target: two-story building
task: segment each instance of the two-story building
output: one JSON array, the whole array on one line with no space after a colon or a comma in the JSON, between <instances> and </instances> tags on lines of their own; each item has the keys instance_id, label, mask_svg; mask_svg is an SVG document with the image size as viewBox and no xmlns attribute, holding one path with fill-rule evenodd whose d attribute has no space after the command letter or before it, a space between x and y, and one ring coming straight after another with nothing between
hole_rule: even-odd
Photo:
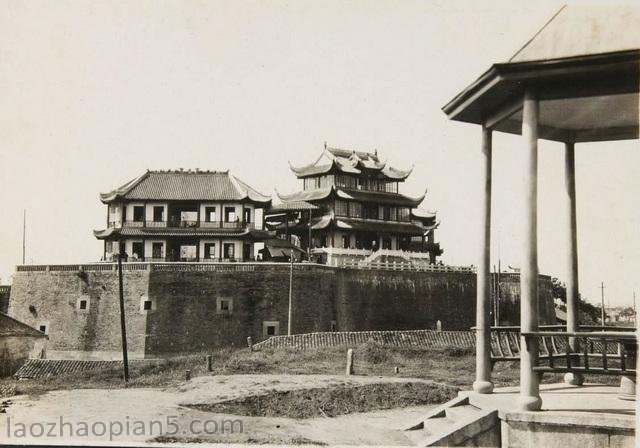
<instances>
[{"instance_id":1,"label":"two-story building","mask_svg":"<svg viewBox=\"0 0 640 448\"><path fill-rule=\"evenodd\" d=\"M435 212L417 208L423 201L426 193L418 197L410 197L399 193L399 186L411 173L412 169L404 170L397 169L380 160L377 151L373 153L328 147L326 146L314 163L301 167L291 167L292 171L302 182L303 190L292 194L278 196L282 202L267 210L267 227L288 239L292 235L319 260L331 264L339 264L346 259L354 260L368 258L374 253L407 258L409 253L414 260L432 264L436 262L436 257L442 254L439 244L435 242L435 230L438 225Z\"/></svg>"},{"instance_id":2,"label":"two-story building","mask_svg":"<svg viewBox=\"0 0 640 448\"><path fill-rule=\"evenodd\" d=\"M107 193L100 194L100 200L107 205L106 229L94 231L95 237L104 241L104 260L111 261L117 253L124 253L129 261L245 261L254 259L254 244L269 237L262 225L262 212L256 212L269 206L272 198L260 193L227 171L178 170L174 171L150 171Z\"/></svg>"}]
</instances>

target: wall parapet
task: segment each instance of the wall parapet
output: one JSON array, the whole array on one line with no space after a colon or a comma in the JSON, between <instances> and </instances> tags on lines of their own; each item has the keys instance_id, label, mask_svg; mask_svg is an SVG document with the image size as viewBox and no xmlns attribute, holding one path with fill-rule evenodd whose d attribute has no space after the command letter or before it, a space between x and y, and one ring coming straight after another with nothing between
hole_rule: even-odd
<instances>
[{"instance_id":1,"label":"wall parapet","mask_svg":"<svg viewBox=\"0 0 640 448\"><path fill-rule=\"evenodd\" d=\"M241 271L250 272L260 268L277 267L285 267L289 268L290 263L284 262L223 262L219 263L199 262L126 262L122 264L122 269L126 271L182 272L215 271L231 271L236 272ZM68 272L91 271L117 271L117 263L100 262L101 263L55 265L20 265L16 266L16 272ZM332 270L336 268L330 266L313 263L294 263L294 269L298 270L308 268L324 268Z\"/></svg>"}]
</instances>

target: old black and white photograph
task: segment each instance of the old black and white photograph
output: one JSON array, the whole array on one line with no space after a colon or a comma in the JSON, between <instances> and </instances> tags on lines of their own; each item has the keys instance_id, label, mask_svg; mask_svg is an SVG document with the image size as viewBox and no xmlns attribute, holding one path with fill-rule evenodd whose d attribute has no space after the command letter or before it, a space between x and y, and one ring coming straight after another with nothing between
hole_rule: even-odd
<instances>
[{"instance_id":1,"label":"old black and white photograph","mask_svg":"<svg viewBox=\"0 0 640 448\"><path fill-rule=\"evenodd\" d=\"M637 0L489 0L1 0L0 17L0 446L344 447L637 448L637 303L640 299L640 5Z\"/></svg>"}]
</instances>

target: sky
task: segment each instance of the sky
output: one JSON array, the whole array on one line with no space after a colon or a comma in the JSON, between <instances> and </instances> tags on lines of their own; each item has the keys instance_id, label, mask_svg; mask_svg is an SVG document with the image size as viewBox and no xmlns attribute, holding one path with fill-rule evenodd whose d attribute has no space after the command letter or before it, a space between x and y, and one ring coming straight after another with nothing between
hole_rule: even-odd
<instances>
[{"instance_id":1,"label":"sky","mask_svg":"<svg viewBox=\"0 0 640 448\"><path fill-rule=\"evenodd\" d=\"M26 262L35 264L92 262L102 255L102 245L91 233L105 226L106 209L97 196L151 169L227 169L264 193L297 191L301 186L287 166L312 163L324 145L377 152L398 169L416 165L412 175L400 188L403 194L416 196L429 189L423 207L437 211L441 224L435 235L444 250L443 262L454 265L477 265L480 229L480 127L448 120L440 108L497 61L506 62L562 5L556 2L351 1L112 1L90 2L62 0L47 2L4 0L0 12L0 196L3 219L0 228L0 283L8 283L22 257L22 217L26 209ZM602 281L608 305L630 305L634 290L640 294L640 209L637 202L640 193L638 141L578 144L576 158L580 291L589 300L599 302ZM521 258L522 214L521 137L496 133L494 137L492 263L519 267ZM566 279L563 147L559 143L541 141L539 157L539 272Z\"/></svg>"}]
</instances>

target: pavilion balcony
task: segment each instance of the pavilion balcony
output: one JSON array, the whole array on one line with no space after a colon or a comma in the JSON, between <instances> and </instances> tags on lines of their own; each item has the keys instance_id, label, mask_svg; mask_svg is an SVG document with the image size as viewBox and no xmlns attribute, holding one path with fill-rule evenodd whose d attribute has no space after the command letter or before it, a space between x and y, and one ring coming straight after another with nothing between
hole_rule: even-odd
<instances>
[{"instance_id":1,"label":"pavilion balcony","mask_svg":"<svg viewBox=\"0 0 640 448\"><path fill-rule=\"evenodd\" d=\"M108 223L108 228L118 228L122 227L127 228L190 228L217 229L256 229L256 226L254 222L248 222L236 221L232 222L218 221L209 222L205 221L189 220L163 221L131 221L127 220L122 223L114 221Z\"/></svg>"},{"instance_id":2,"label":"pavilion balcony","mask_svg":"<svg viewBox=\"0 0 640 448\"><path fill-rule=\"evenodd\" d=\"M233 257L229 258L222 258L200 257L201 258L193 257L174 258L166 257L147 257L135 259L132 257L130 257L125 261L130 262L154 262L158 263L173 262L180 262L203 263L219 263L238 262L242 261L238 258Z\"/></svg>"}]
</instances>

